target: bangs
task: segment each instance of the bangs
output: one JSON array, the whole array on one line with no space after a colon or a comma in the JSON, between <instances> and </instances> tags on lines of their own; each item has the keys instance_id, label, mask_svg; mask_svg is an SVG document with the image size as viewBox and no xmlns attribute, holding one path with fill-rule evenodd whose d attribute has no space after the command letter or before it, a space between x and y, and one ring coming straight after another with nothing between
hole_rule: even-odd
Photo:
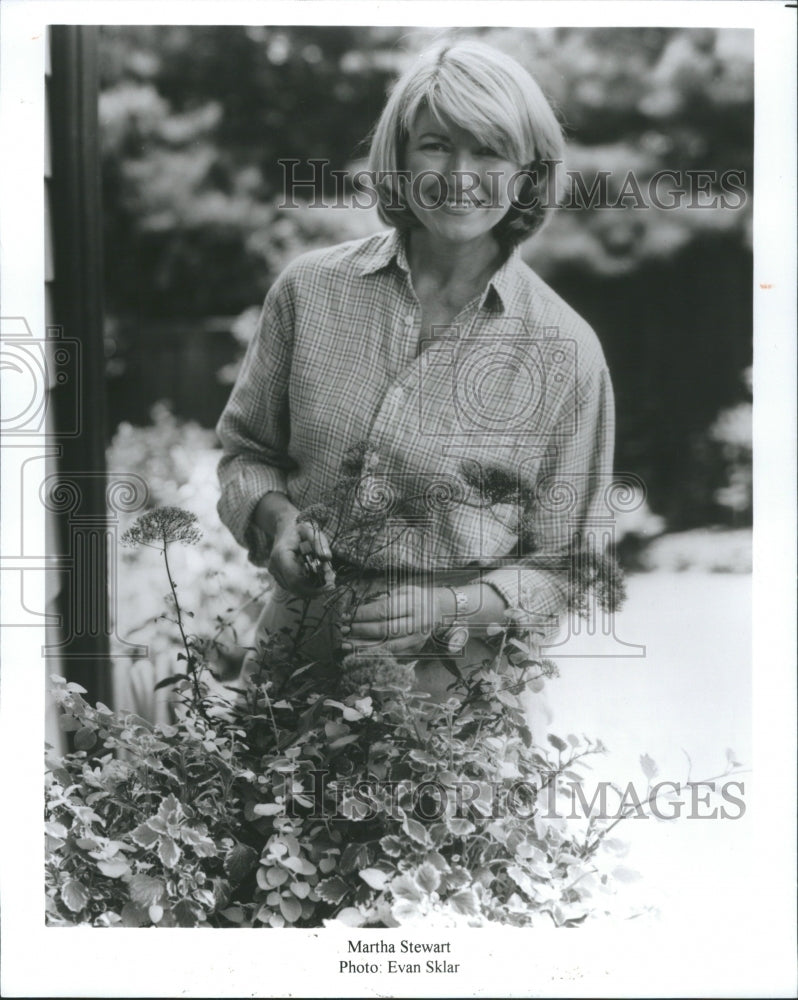
<instances>
[{"instance_id":1,"label":"bangs","mask_svg":"<svg viewBox=\"0 0 798 1000\"><path fill-rule=\"evenodd\" d=\"M419 112L426 110L445 128L447 121L468 133L503 158L525 170L547 162L561 163L563 144L562 128L542 91L529 72L508 55L474 40L466 40L422 53L395 84L372 137L369 168L376 180L379 218L388 225L407 230L419 224L409 207L403 202L398 183L408 136ZM541 229L551 212L549 171L540 176L530 176L525 182L526 190L494 230L497 239L509 247Z\"/></svg>"},{"instance_id":2,"label":"bangs","mask_svg":"<svg viewBox=\"0 0 798 1000\"><path fill-rule=\"evenodd\" d=\"M502 65L466 45L442 50L435 61L427 64L406 89L400 118L402 131L406 137L417 113L425 107L439 121L447 118L507 159L520 164L527 164L534 160L537 152L533 131L533 121L538 117L527 85L536 86L528 76L525 80L517 78L520 67L510 61Z\"/></svg>"},{"instance_id":3,"label":"bangs","mask_svg":"<svg viewBox=\"0 0 798 1000\"><path fill-rule=\"evenodd\" d=\"M471 134L481 143L493 149L505 159L520 164L524 163L534 158L534 151L525 149L517 136L513 135L515 123L507 111L490 98L489 94L482 92L480 102L476 105L463 90L455 90L443 85L440 80L431 80L429 85L415 95L404 111L400 121L403 138L406 138L415 119L421 111L427 110L439 124L443 125L447 119Z\"/></svg>"}]
</instances>

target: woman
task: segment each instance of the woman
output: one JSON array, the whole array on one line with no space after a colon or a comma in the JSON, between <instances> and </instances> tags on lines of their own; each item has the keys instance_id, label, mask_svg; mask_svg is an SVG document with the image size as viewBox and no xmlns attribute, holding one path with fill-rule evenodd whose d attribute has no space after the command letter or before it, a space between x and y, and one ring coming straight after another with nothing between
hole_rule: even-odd
<instances>
[{"instance_id":1,"label":"woman","mask_svg":"<svg viewBox=\"0 0 798 1000\"><path fill-rule=\"evenodd\" d=\"M536 83L515 61L493 49L469 40L423 54L397 83L374 132L370 167L378 181L379 214L391 231L301 256L287 267L270 290L235 388L217 427L222 444L220 516L257 565L267 565L277 584L258 624L261 637L295 621L297 603L311 597L311 619L319 624L307 655L328 659L338 642L352 652L376 645L417 660L417 682L442 697L451 678L440 664L442 650L466 664L482 660L484 631L510 607L525 609L531 624L553 628L567 601L567 573L561 559L574 535L600 514L613 460L613 400L607 366L593 331L521 261L517 245L543 225L553 197L548 168L561 157L562 139L557 121ZM365 441L373 458L368 480L395 494L432 497L414 529L399 531L391 541L390 574L376 574L372 598L341 623L325 613L324 591L334 580L330 560L343 554L317 526L297 522L298 512L327 498L349 448ZM490 493L497 478L518 484L501 495ZM321 575L307 574L307 555L320 561Z\"/></svg>"}]
</instances>

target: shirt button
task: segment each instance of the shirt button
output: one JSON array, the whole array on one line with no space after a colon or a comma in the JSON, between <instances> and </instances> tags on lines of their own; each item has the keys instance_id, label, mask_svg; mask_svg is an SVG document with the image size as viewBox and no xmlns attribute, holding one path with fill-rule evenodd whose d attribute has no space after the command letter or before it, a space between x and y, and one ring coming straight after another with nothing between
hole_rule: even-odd
<instances>
[{"instance_id":1,"label":"shirt button","mask_svg":"<svg viewBox=\"0 0 798 1000\"><path fill-rule=\"evenodd\" d=\"M404 321L405 325L409 327L414 324L414 317L412 314L404 317Z\"/></svg>"}]
</instances>

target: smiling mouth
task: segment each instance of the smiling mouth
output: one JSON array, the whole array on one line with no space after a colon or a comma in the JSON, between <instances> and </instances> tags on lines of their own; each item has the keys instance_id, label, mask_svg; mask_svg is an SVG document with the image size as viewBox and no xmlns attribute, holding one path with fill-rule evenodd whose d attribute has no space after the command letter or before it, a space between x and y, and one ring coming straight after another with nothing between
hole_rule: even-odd
<instances>
[{"instance_id":1,"label":"smiling mouth","mask_svg":"<svg viewBox=\"0 0 798 1000\"><path fill-rule=\"evenodd\" d=\"M446 208L448 210L459 212L473 210L484 206L480 203L476 203L469 201L446 201L440 207Z\"/></svg>"}]
</instances>

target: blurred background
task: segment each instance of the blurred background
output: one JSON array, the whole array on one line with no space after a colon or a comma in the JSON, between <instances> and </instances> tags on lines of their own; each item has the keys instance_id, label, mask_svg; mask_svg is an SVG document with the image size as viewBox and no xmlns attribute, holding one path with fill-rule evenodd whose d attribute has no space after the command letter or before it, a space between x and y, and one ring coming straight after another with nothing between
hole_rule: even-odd
<instances>
[{"instance_id":1,"label":"blurred background","mask_svg":"<svg viewBox=\"0 0 798 1000\"><path fill-rule=\"evenodd\" d=\"M618 524L618 553L629 571L660 575L663 600L680 572L745 575L750 568L752 295L753 35L749 31L677 28L440 30L382 27L260 27L104 26L99 31L99 105L103 211L105 380L109 471L138 472L150 486L149 504L178 503L198 513L205 536L201 548L185 552L183 597L197 615L197 631L212 627L220 605L244 608L238 621L244 636L269 580L250 566L215 515L217 445L213 428L230 390L266 291L289 260L306 250L381 230L375 211L352 207L329 173L322 194L333 206L281 209L284 158L300 160L296 177L308 178L307 160L328 159L330 171L362 167L368 138L392 81L418 50L441 36L475 35L509 53L531 70L554 106L568 137L565 168L580 171L586 182L608 170L611 200L631 169L643 188L658 170L734 172L744 192L725 207L635 208L630 197L618 207L559 211L547 229L522 248L525 260L595 328L607 357L616 390L618 424L616 470L638 475L647 486L646 502ZM152 623L163 588L158 561L136 552L119 556L132 572L119 572L119 633L150 644L150 664L161 658ZM171 648L171 626L161 622L163 644ZM744 595L731 613L746 612Z\"/></svg>"}]
</instances>

